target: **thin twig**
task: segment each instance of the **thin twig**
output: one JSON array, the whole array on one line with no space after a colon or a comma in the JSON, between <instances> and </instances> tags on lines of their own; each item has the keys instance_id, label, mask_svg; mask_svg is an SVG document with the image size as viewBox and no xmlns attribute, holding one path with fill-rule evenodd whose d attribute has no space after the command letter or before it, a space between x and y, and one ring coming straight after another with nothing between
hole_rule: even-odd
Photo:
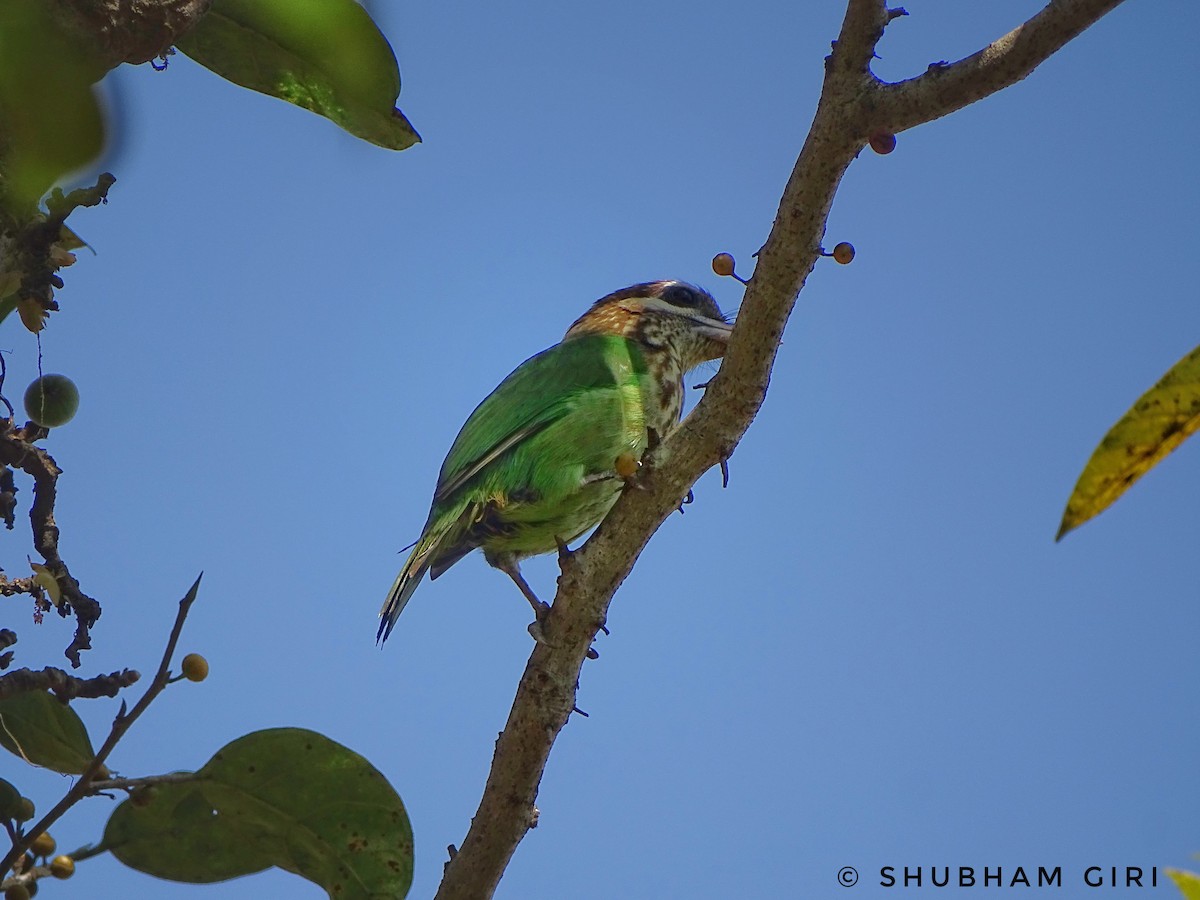
<instances>
[{"instance_id":1,"label":"thin twig","mask_svg":"<svg viewBox=\"0 0 1200 900\"><path fill-rule=\"evenodd\" d=\"M27 850L36 836L48 830L71 806L90 793L101 772L108 774L105 761L121 738L166 686L170 677L169 666L185 621L198 590L203 573L202 572L182 600L159 667L146 691L128 713L124 701L114 720L107 738L91 762L59 802L19 839L0 863L0 872L8 872Z\"/></svg>"},{"instance_id":2,"label":"thin twig","mask_svg":"<svg viewBox=\"0 0 1200 900\"><path fill-rule=\"evenodd\" d=\"M125 778L116 777L92 781L91 789L94 794L102 791L121 790L130 791L136 788L166 784L177 784L197 782L206 780L207 776L192 772L175 772L156 775Z\"/></svg>"}]
</instances>

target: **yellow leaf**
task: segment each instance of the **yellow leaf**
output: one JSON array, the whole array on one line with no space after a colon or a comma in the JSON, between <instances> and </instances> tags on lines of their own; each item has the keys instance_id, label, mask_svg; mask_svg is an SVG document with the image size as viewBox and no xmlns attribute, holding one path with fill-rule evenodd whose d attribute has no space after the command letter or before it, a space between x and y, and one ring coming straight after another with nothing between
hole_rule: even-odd
<instances>
[{"instance_id":1,"label":"yellow leaf","mask_svg":"<svg viewBox=\"0 0 1200 900\"><path fill-rule=\"evenodd\" d=\"M1157 384L1141 396L1123 418L1112 427L1102 440L1085 467L1067 504L1056 540L1103 511L1120 497L1133 483L1171 452L1200 427L1200 347L1197 347L1172 367Z\"/></svg>"},{"instance_id":2,"label":"yellow leaf","mask_svg":"<svg viewBox=\"0 0 1200 900\"><path fill-rule=\"evenodd\" d=\"M89 246L82 238L63 223L60 227L58 245L69 251L80 249Z\"/></svg>"},{"instance_id":3,"label":"yellow leaf","mask_svg":"<svg viewBox=\"0 0 1200 900\"><path fill-rule=\"evenodd\" d=\"M59 244L53 244L49 249L48 255L51 263L58 267L67 267L76 263L76 254L65 249Z\"/></svg>"},{"instance_id":4,"label":"yellow leaf","mask_svg":"<svg viewBox=\"0 0 1200 900\"><path fill-rule=\"evenodd\" d=\"M42 304L35 299L23 295L17 299L17 309L23 323L28 330L36 334L45 328L48 312Z\"/></svg>"},{"instance_id":5,"label":"yellow leaf","mask_svg":"<svg viewBox=\"0 0 1200 900\"><path fill-rule=\"evenodd\" d=\"M1174 882L1186 900L1200 900L1200 875L1182 870L1167 868L1165 872Z\"/></svg>"},{"instance_id":6,"label":"yellow leaf","mask_svg":"<svg viewBox=\"0 0 1200 900\"><path fill-rule=\"evenodd\" d=\"M60 585L45 565L29 561L34 574L34 581L44 588L56 608L61 606L62 601Z\"/></svg>"}]
</instances>

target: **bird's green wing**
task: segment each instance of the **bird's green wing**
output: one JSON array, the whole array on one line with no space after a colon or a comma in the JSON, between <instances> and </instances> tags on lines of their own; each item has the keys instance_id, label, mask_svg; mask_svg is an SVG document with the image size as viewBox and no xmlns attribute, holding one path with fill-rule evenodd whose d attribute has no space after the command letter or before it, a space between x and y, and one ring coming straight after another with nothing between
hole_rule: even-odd
<instances>
[{"instance_id":1,"label":"bird's green wing","mask_svg":"<svg viewBox=\"0 0 1200 900\"><path fill-rule=\"evenodd\" d=\"M485 469L514 448L570 412L578 397L594 390L613 389L642 376L646 371L644 359L633 343L616 335L586 335L560 343L528 359L515 370L475 409L458 434L442 466L434 499L435 506L451 497Z\"/></svg>"}]
</instances>

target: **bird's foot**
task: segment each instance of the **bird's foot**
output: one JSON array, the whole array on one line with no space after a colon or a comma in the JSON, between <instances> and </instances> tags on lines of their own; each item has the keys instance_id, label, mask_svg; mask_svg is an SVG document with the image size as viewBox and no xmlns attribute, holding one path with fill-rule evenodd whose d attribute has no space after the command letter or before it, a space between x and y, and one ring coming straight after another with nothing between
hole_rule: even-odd
<instances>
[{"instance_id":1,"label":"bird's foot","mask_svg":"<svg viewBox=\"0 0 1200 900\"><path fill-rule=\"evenodd\" d=\"M624 483L626 488L644 489L639 482L638 475L642 465L641 461L631 453L622 453L614 460L614 472Z\"/></svg>"},{"instance_id":2,"label":"bird's foot","mask_svg":"<svg viewBox=\"0 0 1200 900\"><path fill-rule=\"evenodd\" d=\"M550 605L542 601L530 598L530 602L535 614L535 620L527 626L527 630L536 643L550 645L543 627L551 609Z\"/></svg>"}]
</instances>

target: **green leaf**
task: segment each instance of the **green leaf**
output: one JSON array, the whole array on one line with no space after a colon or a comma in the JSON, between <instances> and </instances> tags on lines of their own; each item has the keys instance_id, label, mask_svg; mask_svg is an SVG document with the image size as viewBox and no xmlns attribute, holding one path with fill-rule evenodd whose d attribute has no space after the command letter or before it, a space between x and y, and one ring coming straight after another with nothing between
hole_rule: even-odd
<instances>
[{"instance_id":1,"label":"green leaf","mask_svg":"<svg viewBox=\"0 0 1200 900\"><path fill-rule=\"evenodd\" d=\"M15 816L18 802L20 801L22 795L11 783L3 779L0 779L0 820L11 819Z\"/></svg>"},{"instance_id":2,"label":"green leaf","mask_svg":"<svg viewBox=\"0 0 1200 900\"><path fill-rule=\"evenodd\" d=\"M1172 367L1155 386L1141 396L1123 418L1110 429L1092 455L1080 476L1066 507L1056 540L1108 508L1136 481L1177 447L1200 426L1200 347L1197 347Z\"/></svg>"},{"instance_id":3,"label":"green leaf","mask_svg":"<svg viewBox=\"0 0 1200 900\"><path fill-rule=\"evenodd\" d=\"M91 762L95 754L85 727L73 709L59 701L46 691L27 691L0 701L0 745L34 765L42 766L64 774L81 774Z\"/></svg>"},{"instance_id":4,"label":"green leaf","mask_svg":"<svg viewBox=\"0 0 1200 900\"><path fill-rule=\"evenodd\" d=\"M329 118L350 133L386 149L404 150L421 139L395 104L400 88L399 70L391 46L363 8L353 0L214 0L209 12L177 44L178 49L202 65L234 83L282 99Z\"/></svg>"},{"instance_id":5,"label":"green leaf","mask_svg":"<svg viewBox=\"0 0 1200 900\"><path fill-rule=\"evenodd\" d=\"M1200 900L1200 875L1186 871L1167 868L1165 872L1175 883L1186 900Z\"/></svg>"},{"instance_id":6,"label":"green leaf","mask_svg":"<svg viewBox=\"0 0 1200 900\"><path fill-rule=\"evenodd\" d=\"M0 3L0 119L3 123L5 150L1 165L5 174L3 203L20 216L27 215L55 181L99 156L104 144L104 120L90 84L104 73L87 50L68 40L41 3Z\"/></svg>"},{"instance_id":7,"label":"green leaf","mask_svg":"<svg viewBox=\"0 0 1200 900\"><path fill-rule=\"evenodd\" d=\"M156 785L147 804L139 807L126 800L115 810L106 827L102 846L130 867L162 878L197 883L213 882L256 872L275 864L323 887L333 899L405 897L412 881L413 848L411 827L401 800L383 776L364 758L320 734L302 729L282 728L254 732L227 745L196 773L198 782Z\"/></svg>"}]
</instances>

